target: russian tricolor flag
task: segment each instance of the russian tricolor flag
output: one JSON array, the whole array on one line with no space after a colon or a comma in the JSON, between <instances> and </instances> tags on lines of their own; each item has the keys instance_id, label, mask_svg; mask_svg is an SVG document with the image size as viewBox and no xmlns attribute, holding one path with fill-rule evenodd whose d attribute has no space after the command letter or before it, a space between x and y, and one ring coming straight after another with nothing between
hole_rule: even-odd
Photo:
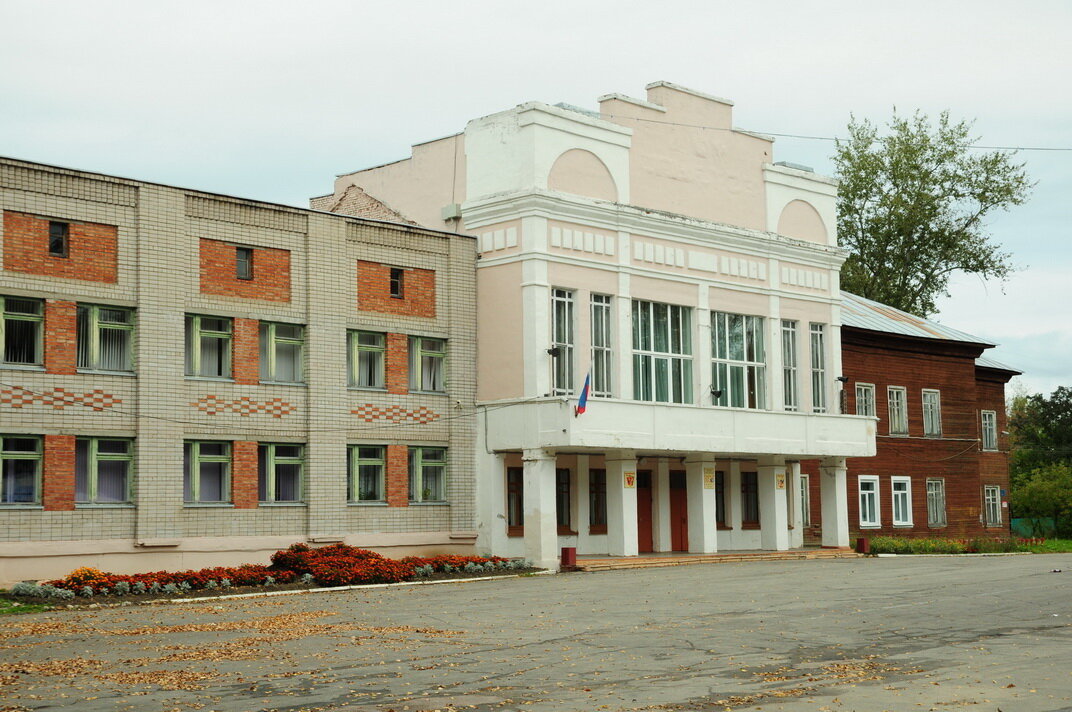
<instances>
[{"instance_id":1,"label":"russian tricolor flag","mask_svg":"<svg viewBox=\"0 0 1072 712\"><path fill-rule=\"evenodd\" d=\"M577 405L575 408L575 417L585 412L590 388L590 374L587 374Z\"/></svg>"}]
</instances>

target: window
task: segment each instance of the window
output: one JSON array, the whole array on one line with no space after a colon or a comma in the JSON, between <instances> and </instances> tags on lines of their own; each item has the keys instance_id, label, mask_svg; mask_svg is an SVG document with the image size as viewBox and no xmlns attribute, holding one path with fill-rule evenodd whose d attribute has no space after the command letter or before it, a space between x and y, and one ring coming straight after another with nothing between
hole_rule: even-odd
<instances>
[{"instance_id":1,"label":"window","mask_svg":"<svg viewBox=\"0 0 1072 712\"><path fill-rule=\"evenodd\" d=\"M258 449L258 496L261 503L282 503L302 501L304 459L304 446L299 444L287 444L261 443Z\"/></svg>"},{"instance_id":2,"label":"window","mask_svg":"<svg viewBox=\"0 0 1072 712\"><path fill-rule=\"evenodd\" d=\"M890 386L888 389L889 435L908 435L908 430L906 388L898 386Z\"/></svg>"},{"instance_id":3,"label":"window","mask_svg":"<svg viewBox=\"0 0 1072 712\"><path fill-rule=\"evenodd\" d=\"M866 416L876 416L875 395L875 388L874 384L862 383L855 383L856 414Z\"/></svg>"},{"instance_id":4,"label":"window","mask_svg":"<svg viewBox=\"0 0 1072 712\"><path fill-rule=\"evenodd\" d=\"M589 469L589 534L607 534L607 482L605 469Z\"/></svg>"},{"instance_id":5,"label":"window","mask_svg":"<svg viewBox=\"0 0 1072 712\"><path fill-rule=\"evenodd\" d=\"M410 390L430 392L445 392L445 372L446 342L441 339L418 337L410 337L409 348L410 364Z\"/></svg>"},{"instance_id":6,"label":"window","mask_svg":"<svg viewBox=\"0 0 1072 712\"><path fill-rule=\"evenodd\" d=\"M923 416L923 422L924 436L931 437L941 437L942 433L941 421L940 390L923 389L922 394Z\"/></svg>"},{"instance_id":7,"label":"window","mask_svg":"<svg viewBox=\"0 0 1072 712\"><path fill-rule=\"evenodd\" d=\"M2 361L4 365L42 365L43 311L43 300L13 297L0 297L0 310L3 316L0 326L0 339L3 345Z\"/></svg>"},{"instance_id":8,"label":"window","mask_svg":"<svg viewBox=\"0 0 1072 712\"><path fill-rule=\"evenodd\" d=\"M611 299L610 295L592 294L591 299L591 356L592 368L591 395L598 397L612 397L612 356Z\"/></svg>"},{"instance_id":9,"label":"window","mask_svg":"<svg viewBox=\"0 0 1072 712\"><path fill-rule=\"evenodd\" d=\"M725 473L722 471L716 471L715 479L716 501L716 528L721 529L727 529L726 514L725 489Z\"/></svg>"},{"instance_id":10,"label":"window","mask_svg":"<svg viewBox=\"0 0 1072 712\"><path fill-rule=\"evenodd\" d=\"M756 472L741 472L741 505L742 529L755 529L760 527L759 497L758 492L758 476Z\"/></svg>"},{"instance_id":11,"label":"window","mask_svg":"<svg viewBox=\"0 0 1072 712\"><path fill-rule=\"evenodd\" d=\"M400 268L390 268L390 297L400 299L404 298L404 269Z\"/></svg>"},{"instance_id":12,"label":"window","mask_svg":"<svg viewBox=\"0 0 1072 712\"><path fill-rule=\"evenodd\" d=\"M424 447L411 447L409 451L409 491L410 501L417 502L444 502L446 498L446 450L442 448Z\"/></svg>"},{"instance_id":13,"label":"window","mask_svg":"<svg viewBox=\"0 0 1072 712\"><path fill-rule=\"evenodd\" d=\"M242 280L252 280L254 275L254 249L247 247L236 247L236 259L235 263L236 277Z\"/></svg>"},{"instance_id":14,"label":"window","mask_svg":"<svg viewBox=\"0 0 1072 712\"><path fill-rule=\"evenodd\" d=\"M385 446L349 445L347 500L353 502L385 502Z\"/></svg>"},{"instance_id":15,"label":"window","mask_svg":"<svg viewBox=\"0 0 1072 712\"><path fill-rule=\"evenodd\" d=\"M79 305L77 309L77 367L83 369L129 372L133 370L132 361L132 341L134 330L134 310L118 307L91 305Z\"/></svg>"},{"instance_id":16,"label":"window","mask_svg":"<svg viewBox=\"0 0 1072 712\"><path fill-rule=\"evenodd\" d=\"M928 525L933 527L946 526L946 511L944 479L927 479L927 497Z\"/></svg>"},{"instance_id":17,"label":"window","mask_svg":"<svg viewBox=\"0 0 1072 712\"><path fill-rule=\"evenodd\" d=\"M130 493L132 462L132 441L128 439L78 438L76 442L75 455L75 501L79 503L99 504L124 503L131 501Z\"/></svg>"},{"instance_id":18,"label":"window","mask_svg":"<svg viewBox=\"0 0 1072 712\"><path fill-rule=\"evenodd\" d=\"M188 503L225 503L231 500L230 491L231 443L226 441L186 441L184 445L184 501Z\"/></svg>"},{"instance_id":19,"label":"window","mask_svg":"<svg viewBox=\"0 0 1072 712\"><path fill-rule=\"evenodd\" d=\"M216 378L230 378L231 371L232 321L228 318L193 315L186 315L186 374L190 376Z\"/></svg>"},{"instance_id":20,"label":"window","mask_svg":"<svg viewBox=\"0 0 1072 712\"><path fill-rule=\"evenodd\" d=\"M552 383L553 393L557 395L568 395L573 393L574 387L574 295L571 291L560 289L553 289L551 298L552 320Z\"/></svg>"},{"instance_id":21,"label":"window","mask_svg":"<svg viewBox=\"0 0 1072 712\"><path fill-rule=\"evenodd\" d=\"M69 224L65 222L53 221L49 221L49 254L58 257L68 257L69 253Z\"/></svg>"},{"instance_id":22,"label":"window","mask_svg":"<svg viewBox=\"0 0 1072 712\"><path fill-rule=\"evenodd\" d=\"M797 370L798 366L797 355L797 321L782 320L781 324L782 346L784 408L788 411L799 411L799 394Z\"/></svg>"},{"instance_id":23,"label":"window","mask_svg":"<svg viewBox=\"0 0 1072 712\"><path fill-rule=\"evenodd\" d=\"M910 477L894 476L891 480L891 486L893 502L893 525L898 526L911 526L913 522L911 499L911 481Z\"/></svg>"},{"instance_id":24,"label":"window","mask_svg":"<svg viewBox=\"0 0 1072 712\"><path fill-rule=\"evenodd\" d=\"M559 534L565 535L575 533L571 529L571 470L559 467L556 471L556 520Z\"/></svg>"},{"instance_id":25,"label":"window","mask_svg":"<svg viewBox=\"0 0 1072 712\"><path fill-rule=\"evenodd\" d=\"M278 323L260 322L260 380L265 381L287 383L303 383L303 359L304 327L300 325Z\"/></svg>"},{"instance_id":26,"label":"window","mask_svg":"<svg viewBox=\"0 0 1072 712\"><path fill-rule=\"evenodd\" d=\"M998 526L1002 525L1002 518L1000 496L1000 487L996 485L984 485L984 495L985 525L989 527Z\"/></svg>"},{"instance_id":27,"label":"window","mask_svg":"<svg viewBox=\"0 0 1072 712\"><path fill-rule=\"evenodd\" d=\"M808 474L802 473L799 477L800 496L801 508L801 520L803 528L812 526L810 492L810 478Z\"/></svg>"},{"instance_id":28,"label":"window","mask_svg":"<svg viewBox=\"0 0 1072 712\"><path fill-rule=\"evenodd\" d=\"M42 441L40 437L20 435L0 435L0 504L38 504L40 500L40 482L42 451Z\"/></svg>"},{"instance_id":29,"label":"window","mask_svg":"<svg viewBox=\"0 0 1072 712\"><path fill-rule=\"evenodd\" d=\"M993 451L998 449L997 436L997 424L996 411L988 410L981 411L982 435L982 446L983 450Z\"/></svg>"},{"instance_id":30,"label":"window","mask_svg":"<svg viewBox=\"0 0 1072 712\"><path fill-rule=\"evenodd\" d=\"M691 316L691 311L686 307L634 300L632 306L634 399L642 401L692 403Z\"/></svg>"},{"instance_id":31,"label":"window","mask_svg":"<svg viewBox=\"0 0 1072 712\"><path fill-rule=\"evenodd\" d=\"M523 486L523 468L517 467L507 468L507 530L508 536L519 536L523 534L524 517Z\"/></svg>"},{"instance_id":32,"label":"window","mask_svg":"<svg viewBox=\"0 0 1072 712\"><path fill-rule=\"evenodd\" d=\"M385 334L361 331L350 331L348 355L349 386L361 388L380 389L385 388L385 343L386 339Z\"/></svg>"},{"instance_id":33,"label":"window","mask_svg":"<svg viewBox=\"0 0 1072 712\"><path fill-rule=\"evenodd\" d=\"M712 346L713 366L712 373L713 401L715 405L743 408L761 409L766 407L765 384L764 319L760 317L719 312L712 312Z\"/></svg>"},{"instance_id":34,"label":"window","mask_svg":"<svg viewBox=\"0 0 1072 712\"><path fill-rule=\"evenodd\" d=\"M878 476L862 476L858 478L859 501L859 519L861 527L880 527L879 502L879 485Z\"/></svg>"},{"instance_id":35,"label":"window","mask_svg":"<svg viewBox=\"0 0 1072 712\"><path fill-rule=\"evenodd\" d=\"M826 361L825 338L825 324L813 323L810 326L810 333L812 388L812 411L818 413L825 413L827 409L826 379L825 374Z\"/></svg>"}]
</instances>

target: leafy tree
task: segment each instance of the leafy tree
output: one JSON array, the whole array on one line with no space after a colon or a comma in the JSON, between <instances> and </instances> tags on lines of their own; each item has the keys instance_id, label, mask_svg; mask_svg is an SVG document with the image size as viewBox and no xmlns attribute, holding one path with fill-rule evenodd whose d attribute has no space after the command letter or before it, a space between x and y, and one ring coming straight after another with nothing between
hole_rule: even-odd
<instances>
[{"instance_id":1,"label":"leafy tree","mask_svg":"<svg viewBox=\"0 0 1072 712\"><path fill-rule=\"evenodd\" d=\"M1034 470L1010 492L1010 503L1018 517L1037 518L1053 518L1054 532L1059 536L1067 536L1072 530L1072 466L1062 463L1048 465Z\"/></svg>"},{"instance_id":2,"label":"leafy tree","mask_svg":"<svg viewBox=\"0 0 1072 712\"><path fill-rule=\"evenodd\" d=\"M834 159L840 181L838 229L840 243L852 253L842 268L841 283L845 290L924 317L934 313L936 298L945 293L950 275L957 271L1004 279L1012 269L1011 257L989 241L984 219L993 212L1024 203L1031 187L1022 163L1014 162L1014 154L1001 151L984 152L972 149L971 123L952 123L947 112L941 113L934 127L921 112L908 119L894 113L887 135L879 137L877 127L866 120L850 119L847 140L838 142Z\"/></svg>"},{"instance_id":3,"label":"leafy tree","mask_svg":"<svg viewBox=\"0 0 1072 712\"><path fill-rule=\"evenodd\" d=\"M1072 464L1072 388L1061 386L1048 397L1041 394L1022 395L1014 398L1010 406L1009 421L1011 440L1011 454L1010 471L1014 489L1035 470L1059 463Z\"/></svg>"}]
</instances>

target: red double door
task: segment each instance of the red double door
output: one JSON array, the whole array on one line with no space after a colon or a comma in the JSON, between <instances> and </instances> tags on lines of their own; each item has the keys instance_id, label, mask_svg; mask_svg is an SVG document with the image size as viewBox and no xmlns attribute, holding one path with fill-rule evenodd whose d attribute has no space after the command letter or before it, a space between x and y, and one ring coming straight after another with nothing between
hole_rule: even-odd
<instances>
[{"instance_id":1,"label":"red double door","mask_svg":"<svg viewBox=\"0 0 1072 712\"><path fill-rule=\"evenodd\" d=\"M688 524L686 479L684 471L670 471L670 520L671 550L676 551L688 551ZM637 478L638 548L641 553L654 551L653 534L653 511L654 503L651 471L638 471Z\"/></svg>"}]
</instances>

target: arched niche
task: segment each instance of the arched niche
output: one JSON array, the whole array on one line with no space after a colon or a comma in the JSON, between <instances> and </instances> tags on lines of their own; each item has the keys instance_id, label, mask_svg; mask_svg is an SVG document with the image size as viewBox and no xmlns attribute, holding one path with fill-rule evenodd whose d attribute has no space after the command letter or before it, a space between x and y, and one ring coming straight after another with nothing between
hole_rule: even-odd
<instances>
[{"instance_id":1,"label":"arched niche","mask_svg":"<svg viewBox=\"0 0 1072 712\"><path fill-rule=\"evenodd\" d=\"M555 161L548 176L548 190L569 193L617 203L618 193L615 181L603 161L590 151L579 149L570 149L561 154Z\"/></svg>"},{"instance_id":2,"label":"arched niche","mask_svg":"<svg viewBox=\"0 0 1072 712\"><path fill-rule=\"evenodd\" d=\"M793 238L824 244L828 244L829 238L826 226L820 215L810 203L798 199L790 201L783 209L778 220L777 232L782 235Z\"/></svg>"}]
</instances>

